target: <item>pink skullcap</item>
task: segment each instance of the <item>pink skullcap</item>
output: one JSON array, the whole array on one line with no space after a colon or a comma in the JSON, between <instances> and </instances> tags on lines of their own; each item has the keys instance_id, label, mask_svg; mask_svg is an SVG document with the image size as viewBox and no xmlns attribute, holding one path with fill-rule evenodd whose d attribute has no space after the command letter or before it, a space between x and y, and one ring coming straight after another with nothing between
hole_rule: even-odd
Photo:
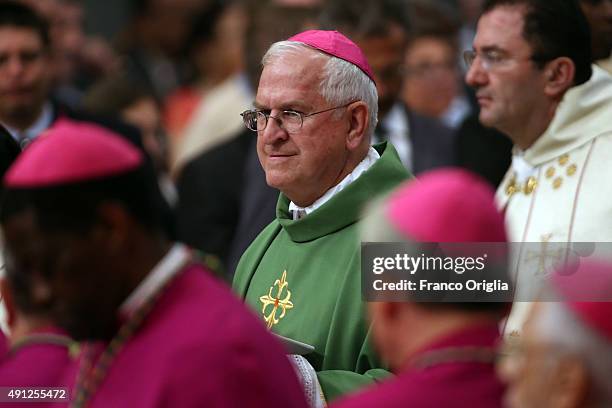
<instances>
[{"instance_id":1,"label":"pink skullcap","mask_svg":"<svg viewBox=\"0 0 612 408\"><path fill-rule=\"evenodd\" d=\"M34 188L54 186L116 175L135 169L143 163L143 156L141 152L120 136L109 130L93 124L68 120L62 120L45 132L24 151L20 155L7 172L4 178L4 186L11 188Z\"/></svg>"},{"instance_id":2,"label":"pink skullcap","mask_svg":"<svg viewBox=\"0 0 612 408\"><path fill-rule=\"evenodd\" d=\"M552 285L562 297L565 304L584 324L608 340L612 342L612 263L599 260L580 258L578 264L571 264L552 275Z\"/></svg>"},{"instance_id":3,"label":"pink skullcap","mask_svg":"<svg viewBox=\"0 0 612 408\"><path fill-rule=\"evenodd\" d=\"M287 40L290 41L303 43L328 54L352 63L362 70L371 80L375 82L372 70L365 56L359 47L352 41L338 31L312 30L308 30L295 35Z\"/></svg>"},{"instance_id":4,"label":"pink skullcap","mask_svg":"<svg viewBox=\"0 0 612 408\"><path fill-rule=\"evenodd\" d=\"M385 214L390 223L400 233L413 240L424 242L506 242L506 236L503 217L494 205L494 191L485 181L478 176L461 169L448 168L428 172L417 179L406 183L393 193L386 203Z\"/></svg>"}]
</instances>

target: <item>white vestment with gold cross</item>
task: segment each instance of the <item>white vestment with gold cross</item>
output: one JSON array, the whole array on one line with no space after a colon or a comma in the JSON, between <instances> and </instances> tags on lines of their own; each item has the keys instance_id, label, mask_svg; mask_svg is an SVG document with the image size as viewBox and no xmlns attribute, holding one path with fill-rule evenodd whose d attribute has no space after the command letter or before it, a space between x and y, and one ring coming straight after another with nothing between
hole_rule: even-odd
<instances>
[{"instance_id":1,"label":"white vestment with gold cross","mask_svg":"<svg viewBox=\"0 0 612 408\"><path fill-rule=\"evenodd\" d=\"M497 191L496 200L500 209L504 211L510 241L537 244L517 245L510 271L517 288L515 299L534 299L555 263L554 254L560 252L550 243L587 242L612 242L612 75L593 65L593 75L587 83L569 90L558 107L554 117L548 128L532 146L513 159L513 165L506 174ZM511 315L506 325L506 334L517 335L520 331L530 304L526 302L515 302ZM604 247L596 245L595 251L598 256ZM531 249L540 247L539 255Z\"/></svg>"}]
</instances>

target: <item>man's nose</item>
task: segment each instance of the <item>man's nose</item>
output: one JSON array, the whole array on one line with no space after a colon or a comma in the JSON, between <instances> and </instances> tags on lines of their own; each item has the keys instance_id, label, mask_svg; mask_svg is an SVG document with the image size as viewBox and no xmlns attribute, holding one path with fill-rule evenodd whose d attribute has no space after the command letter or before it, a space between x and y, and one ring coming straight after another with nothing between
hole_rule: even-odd
<instances>
[{"instance_id":1,"label":"man's nose","mask_svg":"<svg viewBox=\"0 0 612 408\"><path fill-rule=\"evenodd\" d=\"M465 80L468 85L472 87L477 87L485 85L487 81L487 72L482 66L480 62L477 57L472 63L469 67L465 75Z\"/></svg>"},{"instance_id":2,"label":"man's nose","mask_svg":"<svg viewBox=\"0 0 612 408\"><path fill-rule=\"evenodd\" d=\"M25 66L21 58L17 57L12 57L7 60L5 68L6 68L5 72L11 76L15 76L21 74L23 71Z\"/></svg>"},{"instance_id":3,"label":"man's nose","mask_svg":"<svg viewBox=\"0 0 612 408\"><path fill-rule=\"evenodd\" d=\"M278 119L271 115L267 119L266 126L263 131L258 131L258 136L263 138L263 141L267 144L272 144L280 140L288 139L288 134L286 130L282 127L282 122Z\"/></svg>"}]
</instances>

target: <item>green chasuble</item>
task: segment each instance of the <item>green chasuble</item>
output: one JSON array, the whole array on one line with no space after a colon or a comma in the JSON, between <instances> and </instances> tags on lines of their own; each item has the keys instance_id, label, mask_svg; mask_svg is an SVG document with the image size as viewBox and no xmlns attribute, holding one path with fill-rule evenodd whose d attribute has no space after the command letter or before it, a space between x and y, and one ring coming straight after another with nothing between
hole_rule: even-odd
<instances>
[{"instance_id":1,"label":"green chasuble","mask_svg":"<svg viewBox=\"0 0 612 408\"><path fill-rule=\"evenodd\" d=\"M365 315L365 306L361 294L360 247L358 223L364 205L374 197L388 192L407 178L408 174L392 145L384 143L375 147L382 156L370 168L319 208L300 220L293 220L288 210L290 200L281 192L277 206L277 218L260 233L241 258L233 283L234 290L255 310L273 332L315 346L315 351L305 356L317 372L320 384L328 401L387 375L369 342L369 327Z\"/></svg>"}]
</instances>

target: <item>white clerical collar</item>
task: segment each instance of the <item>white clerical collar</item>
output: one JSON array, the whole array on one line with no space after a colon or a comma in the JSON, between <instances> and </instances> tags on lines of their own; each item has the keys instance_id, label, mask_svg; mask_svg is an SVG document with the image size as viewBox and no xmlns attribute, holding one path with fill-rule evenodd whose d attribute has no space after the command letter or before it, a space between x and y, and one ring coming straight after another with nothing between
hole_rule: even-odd
<instances>
[{"instance_id":1,"label":"white clerical collar","mask_svg":"<svg viewBox=\"0 0 612 408\"><path fill-rule=\"evenodd\" d=\"M21 131L15 128L4 125L13 138L23 147L40 135L44 131L50 127L53 120L53 109L51 103L47 102L43 105L41 113L34 123L24 131Z\"/></svg>"},{"instance_id":2,"label":"white clerical collar","mask_svg":"<svg viewBox=\"0 0 612 408\"><path fill-rule=\"evenodd\" d=\"M511 167L516 176L515 180L518 184L523 183L530 177L534 175L536 171L535 167L530 165L524 158L524 152L515 147L512 153L512 158Z\"/></svg>"},{"instance_id":3,"label":"white clerical collar","mask_svg":"<svg viewBox=\"0 0 612 408\"><path fill-rule=\"evenodd\" d=\"M306 215L314 211L332 198L336 194L338 193L359 177L363 173L371 167L380 157L379 153L372 147L370 147L366 156L340 183L326 191L326 193L309 206L305 207L300 207L290 201L289 207L289 211L292 212L294 221L299 218L299 212L305 212Z\"/></svg>"},{"instance_id":4,"label":"white clerical collar","mask_svg":"<svg viewBox=\"0 0 612 408\"><path fill-rule=\"evenodd\" d=\"M184 245L176 242L167 253L157 264L141 282L121 305L119 311L121 317L129 317L135 312L162 286L182 269L190 257L190 250Z\"/></svg>"}]
</instances>

